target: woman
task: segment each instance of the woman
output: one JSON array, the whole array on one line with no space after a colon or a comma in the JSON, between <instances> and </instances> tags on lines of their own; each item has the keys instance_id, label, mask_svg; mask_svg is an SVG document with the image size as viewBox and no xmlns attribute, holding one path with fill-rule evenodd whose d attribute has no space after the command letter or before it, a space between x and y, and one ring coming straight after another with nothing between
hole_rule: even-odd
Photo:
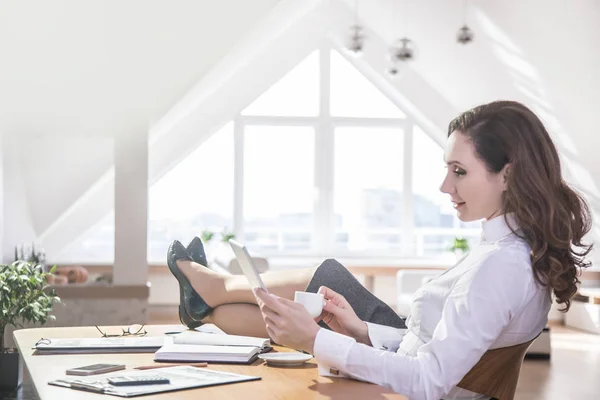
<instances>
[{"instance_id":1,"label":"woman","mask_svg":"<svg viewBox=\"0 0 600 400\"><path fill-rule=\"evenodd\" d=\"M194 324L203 319L213 322L228 332L257 335L268 334L275 342L312 353L320 364L335 368L352 377L386 386L413 399L479 399L488 397L454 387L487 350L525 343L536 337L546 325L552 295L567 311L575 291L581 267L587 266L583 259L592 248L581 241L592 225L586 202L564 182L556 149L541 121L526 107L516 102L500 101L476 107L462 114L450 123L444 158L449 169L440 189L449 195L461 221L483 220L481 243L453 267L415 292L406 324L390 309L363 289L341 265L331 260L314 269L268 273L262 276L271 294L259 290L251 291L243 276L223 277L185 258L185 248L176 242L170 250L169 265L179 279L182 289L183 318ZM319 326L302 307L290 300L295 290L316 291L318 287L328 301L319 320L326 323L331 330Z\"/></svg>"}]
</instances>

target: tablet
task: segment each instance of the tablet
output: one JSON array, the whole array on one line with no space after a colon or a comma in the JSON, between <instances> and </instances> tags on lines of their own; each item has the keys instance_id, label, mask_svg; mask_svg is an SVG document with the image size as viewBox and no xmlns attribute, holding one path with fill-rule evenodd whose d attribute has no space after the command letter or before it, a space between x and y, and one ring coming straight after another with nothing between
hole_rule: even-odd
<instances>
[{"instance_id":1,"label":"tablet","mask_svg":"<svg viewBox=\"0 0 600 400\"><path fill-rule=\"evenodd\" d=\"M246 247L240 243L230 238L229 242L241 268L249 283L252 288L259 287L268 292L268 291L261 278Z\"/></svg>"}]
</instances>

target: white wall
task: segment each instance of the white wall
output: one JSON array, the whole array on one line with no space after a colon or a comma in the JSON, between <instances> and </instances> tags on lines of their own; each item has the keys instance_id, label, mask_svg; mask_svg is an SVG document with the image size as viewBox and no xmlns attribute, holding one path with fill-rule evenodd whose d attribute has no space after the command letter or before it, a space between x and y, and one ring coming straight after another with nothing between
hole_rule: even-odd
<instances>
[{"instance_id":1,"label":"white wall","mask_svg":"<svg viewBox=\"0 0 600 400\"><path fill-rule=\"evenodd\" d=\"M4 247L4 222L3 224L4 216L4 178L5 164L4 160L5 158L3 150L4 149L3 144L4 138L2 133L0 130L0 218L1 216L0 223L0 263L4 262L3 261Z\"/></svg>"},{"instance_id":2,"label":"white wall","mask_svg":"<svg viewBox=\"0 0 600 400\"><path fill-rule=\"evenodd\" d=\"M41 136L35 137L14 138L18 146L18 152L23 168L23 175L27 198L34 200L30 203L31 216L34 223L35 231L39 234L43 232L81 196L89 187L91 182L97 181L114 163L113 151L114 145L114 138L102 136L63 135Z\"/></svg>"},{"instance_id":3,"label":"white wall","mask_svg":"<svg viewBox=\"0 0 600 400\"><path fill-rule=\"evenodd\" d=\"M113 283L119 285L146 285L148 274L147 252L148 234L147 228L148 224L148 133L146 127L140 127L136 132L132 132L128 135L117 138L115 145L114 211L115 221Z\"/></svg>"},{"instance_id":4,"label":"white wall","mask_svg":"<svg viewBox=\"0 0 600 400\"><path fill-rule=\"evenodd\" d=\"M19 157L17 149L17 145L12 137L5 135L2 140L1 153L3 176L3 184L2 191L3 197L2 220L3 237L2 250L2 262L7 263L14 260L14 246L21 244L30 244L36 237L29 209L29 200L26 193L25 181L22 173L23 169Z\"/></svg>"}]
</instances>

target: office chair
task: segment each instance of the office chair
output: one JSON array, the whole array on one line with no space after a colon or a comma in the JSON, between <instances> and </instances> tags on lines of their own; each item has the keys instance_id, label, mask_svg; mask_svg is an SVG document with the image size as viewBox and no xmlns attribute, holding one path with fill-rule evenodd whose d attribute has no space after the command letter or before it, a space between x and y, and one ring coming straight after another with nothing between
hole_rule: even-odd
<instances>
[{"instance_id":1,"label":"office chair","mask_svg":"<svg viewBox=\"0 0 600 400\"><path fill-rule=\"evenodd\" d=\"M463 378L456 386L473 392L486 395L498 400L513 400L515 395L520 369L526 352L535 338L528 342L508 347L500 348L487 351L476 364Z\"/></svg>"}]
</instances>

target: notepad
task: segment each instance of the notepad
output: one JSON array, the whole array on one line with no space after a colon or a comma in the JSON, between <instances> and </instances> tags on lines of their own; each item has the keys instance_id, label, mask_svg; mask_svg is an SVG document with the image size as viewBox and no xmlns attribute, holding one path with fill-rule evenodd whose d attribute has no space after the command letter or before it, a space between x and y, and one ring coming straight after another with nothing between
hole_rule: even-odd
<instances>
[{"instance_id":1,"label":"notepad","mask_svg":"<svg viewBox=\"0 0 600 400\"><path fill-rule=\"evenodd\" d=\"M216 335L216 334L187 331L173 337L173 342L176 344L202 345L225 346L259 347L263 351L270 348L270 339L246 336L232 335Z\"/></svg>"},{"instance_id":2,"label":"notepad","mask_svg":"<svg viewBox=\"0 0 600 400\"><path fill-rule=\"evenodd\" d=\"M261 351L261 348L253 346L235 346L178 344L167 344L162 347L155 353L154 360L165 362L204 362L249 364L256 360L258 355Z\"/></svg>"}]
</instances>

